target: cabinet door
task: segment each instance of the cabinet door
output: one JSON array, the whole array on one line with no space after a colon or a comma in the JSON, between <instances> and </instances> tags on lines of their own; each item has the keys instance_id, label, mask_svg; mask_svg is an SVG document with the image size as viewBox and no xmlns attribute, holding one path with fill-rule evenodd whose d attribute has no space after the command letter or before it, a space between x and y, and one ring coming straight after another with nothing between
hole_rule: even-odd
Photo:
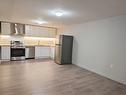
<instances>
[{"instance_id":1,"label":"cabinet door","mask_svg":"<svg viewBox=\"0 0 126 95\"><path fill-rule=\"evenodd\" d=\"M1 25L1 34L4 35L10 35L11 34L11 30L10 23L2 22Z\"/></svg>"},{"instance_id":2,"label":"cabinet door","mask_svg":"<svg viewBox=\"0 0 126 95\"><path fill-rule=\"evenodd\" d=\"M36 36L39 37L49 37L49 33L48 28L40 27L36 27L35 31L36 29Z\"/></svg>"},{"instance_id":3,"label":"cabinet door","mask_svg":"<svg viewBox=\"0 0 126 95\"><path fill-rule=\"evenodd\" d=\"M45 37L51 38L55 38L56 36L56 29L54 28L42 28L41 31L41 35L43 35Z\"/></svg>"},{"instance_id":4,"label":"cabinet door","mask_svg":"<svg viewBox=\"0 0 126 95\"><path fill-rule=\"evenodd\" d=\"M50 56L50 47L38 46L36 46L35 49L35 56L36 60L38 58L49 58Z\"/></svg>"},{"instance_id":5,"label":"cabinet door","mask_svg":"<svg viewBox=\"0 0 126 95\"><path fill-rule=\"evenodd\" d=\"M39 58L41 55L41 51L40 53L41 49L40 47L36 46L35 49L35 58Z\"/></svg>"},{"instance_id":6,"label":"cabinet door","mask_svg":"<svg viewBox=\"0 0 126 95\"><path fill-rule=\"evenodd\" d=\"M55 53L55 47L50 47L50 58L53 59L54 59Z\"/></svg>"},{"instance_id":7,"label":"cabinet door","mask_svg":"<svg viewBox=\"0 0 126 95\"><path fill-rule=\"evenodd\" d=\"M54 28L48 28L37 26L26 25L25 28L26 36L40 37L53 38L55 38L56 34L56 29Z\"/></svg>"},{"instance_id":8,"label":"cabinet door","mask_svg":"<svg viewBox=\"0 0 126 95\"><path fill-rule=\"evenodd\" d=\"M26 36L30 36L37 37L42 35L40 34L37 26L26 25L25 28L26 32Z\"/></svg>"},{"instance_id":9,"label":"cabinet door","mask_svg":"<svg viewBox=\"0 0 126 95\"><path fill-rule=\"evenodd\" d=\"M38 35L38 31L37 26L31 26L31 34L32 36L37 37ZM39 33L39 35L40 35L40 34Z\"/></svg>"},{"instance_id":10,"label":"cabinet door","mask_svg":"<svg viewBox=\"0 0 126 95\"><path fill-rule=\"evenodd\" d=\"M58 31L54 28L50 28L49 31L49 38L55 38L56 37L56 33Z\"/></svg>"},{"instance_id":11,"label":"cabinet door","mask_svg":"<svg viewBox=\"0 0 126 95\"><path fill-rule=\"evenodd\" d=\"M7 46L3 47L2 45L1 50L1 59L4 60L10 60L10 47L5 47Z\"/></svg>"},{"instance_id":12,"label":"cabinet door","mask_svg":"<svg viewBox=\"0 0 126 95\"><path fill-rule=\"evenodd\" d=\"M28 36L32 36L32 29L30 25L25 25L25 35Z\"/></svg>"},{"instance_id":13,"label":"cabinet door","mask_svg":"<svg viewBox=\"0 0 126 95\"><path fill-rule=\"evenodd\" d=\"M49 57L50 53L50 47L41 47L41 52L42 56Z\"/></svg>"},{"instance_id":14,"label":"cabinet door","mask_svg":"<svg viewBox=\"0 0 126 95\"><path fill-rule=\"evenodd\" d=\"M27 36L31 36L36 37L38 33L37 32L36 26L26 25L25 26L25 35Z\"/></svg>"}]
</instances>

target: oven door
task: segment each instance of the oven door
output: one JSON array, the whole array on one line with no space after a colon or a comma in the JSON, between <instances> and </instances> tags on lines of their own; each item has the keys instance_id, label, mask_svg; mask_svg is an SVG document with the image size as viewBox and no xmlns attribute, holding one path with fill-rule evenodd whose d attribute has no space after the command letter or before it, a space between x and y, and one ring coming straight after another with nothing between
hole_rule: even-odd
<instances>
[{"instance_id":1,"label":"oven door","mask_svg":"<svg viewBox=\"0 0 126 95\"><path fill-rule=\"evenodd\" d=\"M16 58L20 59L21 57L21 59L24 58L25 58L25 48L11 48L11 57L12 61L14 58L16 61Z\"/></svg>"}]
</instances>

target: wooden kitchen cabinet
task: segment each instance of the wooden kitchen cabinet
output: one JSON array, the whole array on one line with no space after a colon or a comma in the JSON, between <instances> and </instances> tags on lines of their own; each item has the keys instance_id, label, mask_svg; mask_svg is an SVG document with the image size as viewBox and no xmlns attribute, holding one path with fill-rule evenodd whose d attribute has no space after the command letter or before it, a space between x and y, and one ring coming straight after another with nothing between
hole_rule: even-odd
<instances>
[{"instance_id":1,"label":"wooden kitchen cabinet","mask_svg":"<svg viewBox=\"0 0 126 95\"><path fill-rule=\"evenodd\" d=\"M10 23L5 22L1 22L1 35L10 35L11 33L11 27Z\"/></svg>"},{"instance_id":2,"label":"wooden kitchen cabinet","mask_svg":"<svg viewBox=\"0 0 126 95\"><path fill-rule=\"evenodd\" d=\"M50 58L50 47L46 46L48 47L44 46L35 46L35 59L44 58Z\"/></svg>"},{"instance_id":3,"label":"wooden kitchen cabinet","mask_svg":"<svg viewBox=\"0 0 126 95\"><path fill-rule=\"evenodd\" d=\"M10 46L1 46L1 60L7 61L10 60Z\"/></svg>"},{"instance_id":4,"label":"wooden kitchen cabinet","mask_svg":"<svg viewBox=\"0 0 126 95\"><path fill-rule=\"evenodd\" d=\"M26 25L25 27L25 31L26 35L25 33L26 36L39 37L53 38L55 38L56 34L56 29L54 28L48 28L37 26Z\"/></svg>"}]
</instances>

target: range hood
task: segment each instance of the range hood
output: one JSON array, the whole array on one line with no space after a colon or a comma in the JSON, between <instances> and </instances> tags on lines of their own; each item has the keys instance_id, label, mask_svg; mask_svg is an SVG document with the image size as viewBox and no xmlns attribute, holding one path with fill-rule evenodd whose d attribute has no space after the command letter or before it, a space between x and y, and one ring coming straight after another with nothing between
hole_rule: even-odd
<instances>
[{"instance_id":1,"label":"range hood","mask_svg":"<svg viewBox=\"0 0 126 95\"><path fill-rule=\"evenodd\" d=\"M22 35L22 37L25 33L25 24L13 23L11 23L11 35Z\"/></svg>"}]
</instances>

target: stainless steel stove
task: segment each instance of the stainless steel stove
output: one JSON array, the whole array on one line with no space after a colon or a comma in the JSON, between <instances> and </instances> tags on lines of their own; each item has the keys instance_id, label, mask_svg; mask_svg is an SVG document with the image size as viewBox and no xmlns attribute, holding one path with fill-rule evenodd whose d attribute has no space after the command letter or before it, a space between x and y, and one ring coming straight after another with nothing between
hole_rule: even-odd
<instances>
[{"instance_id":1,"label":"stainless steel stove","mask_svg":"<svg viewBox=\"0 0 126 95\"><path fill-rule=\"evenodd\" d=\"M25 47L21 41L11 41L11 60L25 60Z\"/></svg>"}]
</instances>

